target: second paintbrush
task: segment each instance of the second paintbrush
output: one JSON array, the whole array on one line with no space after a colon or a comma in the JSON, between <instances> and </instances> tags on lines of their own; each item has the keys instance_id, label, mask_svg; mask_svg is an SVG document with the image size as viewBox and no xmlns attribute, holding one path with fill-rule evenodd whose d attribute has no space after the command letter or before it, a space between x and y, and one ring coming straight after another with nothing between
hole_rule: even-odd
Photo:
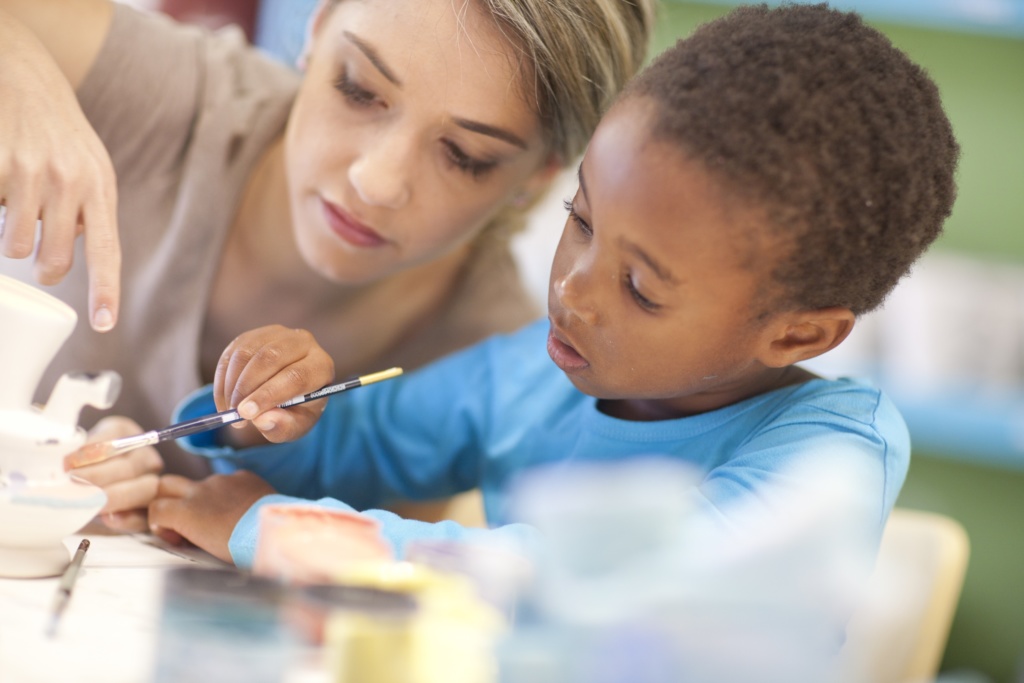
<instances>
[{"instance_id":1,"label":"second paintbrush","mask_svg":"<svg viewBox=\"0 0 1024 683\"><path fill-rule=\"evenodd\" d=\"M234 408L226 411L181 422L163 429L150 431L138 435L89 444L67 458L65 464L66 468L75 468L98 463L131 450L207 431L244 420ZM278 405L279 408L286 408L333 395L345 391L402 375L403 370L396 367L326 386L318 390L293 398Z\"/></svg>"}]
</instances>

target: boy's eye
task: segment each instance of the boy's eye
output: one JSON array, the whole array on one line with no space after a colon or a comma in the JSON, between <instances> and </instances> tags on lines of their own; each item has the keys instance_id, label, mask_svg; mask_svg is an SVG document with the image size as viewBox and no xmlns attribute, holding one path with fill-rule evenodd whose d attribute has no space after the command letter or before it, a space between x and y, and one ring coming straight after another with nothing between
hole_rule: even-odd
<instances>
[{"instance_id":1,"label":"boy's eye","mask_svg":"<svg viewBox=\"0 0 1024 683\"><path fill-rule=\"evenodd\" d=\"M565 210L568 211L570 219L575 223L577 227L585 236L589 237L593 235L593 231L587 222L583 220L575 210L571 200L566 199L563 203Z\"/></svg>"},{"instance_id":2,"label":"boy's eye","mask_svg":"<svg viewBox=\"0 0 1024 683\"><path fill-rule=\"evenodd\" d=\"M351 104L358 107L368 107L378 101L377 96L372 92L361 86L350 78L346 69L342 71L335 81L334 86L344 97Z\"/></svg>"},{"instance_id":3,"label":"boy's eye","mask_svg":"<svg viewBox=\"0 0 1024 683\"><path fill-rule=\"evenodd\" d=\"M447 160L452 164L452 166L476 179L486 174L496 166L498 162L491 160L483 160L475 158L465 153L459 146L452 142L445 140L443 143Z\"/></svg>"},{"instance_id":4,"label":"boy's eye","mask_svg":"<svg viewBox=\"0 0 1024 683\"><path fill-rule=\"evenodd\" d=\"M624 276L624 282L625 286L632 297L641 307L650 312L657 311L661 306L642 295L636 287L630 274L626 273Z\"/></svg>"}]
</instances>

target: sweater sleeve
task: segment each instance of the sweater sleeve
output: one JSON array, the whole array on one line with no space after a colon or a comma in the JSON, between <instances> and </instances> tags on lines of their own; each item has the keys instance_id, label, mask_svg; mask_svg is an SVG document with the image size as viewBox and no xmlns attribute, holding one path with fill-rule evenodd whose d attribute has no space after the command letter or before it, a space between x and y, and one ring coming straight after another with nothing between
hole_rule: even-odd
<instances>
[{"instance_id":1,"label":"sweater sleeve","mask_svg":"<svg viewBox=\"0 0 1024 683\"><path fill-rule=\"evenodd\" d=\"M181 162L182 153L201 108L205 74L203 56L205 48L204 32L197 28L177 24L165 16L142 12L116 2L109 32L93 66L78 88L77 95L83 111L110 154L120 182L130 183L150 173L165 173Z\"/></svg>"}]
</instances>

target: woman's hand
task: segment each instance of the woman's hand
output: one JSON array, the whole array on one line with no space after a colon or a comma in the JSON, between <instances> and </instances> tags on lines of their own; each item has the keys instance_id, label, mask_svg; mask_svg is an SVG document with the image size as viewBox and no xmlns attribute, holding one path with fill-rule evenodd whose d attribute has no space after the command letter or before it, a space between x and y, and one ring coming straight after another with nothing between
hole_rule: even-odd
<instances>
[{"instance_id":1,"label":"woman's hand","mask_svg":"<svg viewBox=\"0 0 1024 683\"><path fill-rule=\"evenodd\" d=\"M116 212L116 180L109 154L83 114L67 77L34 34L9 15L0 11L0 206L0 254L20 260L35 255L34 274L39 283L50 286L62 280L72 266L76 236L84 233L86 262L89 274L90 324L98 331L107 331L116 324L119 306L121 257Z\"/></svg>"},{"instance_id":2,"label":"woman's hand","mask_svg":"<svg viewBox=\"0 0 1024 683\"><path fill-rule=\"evenodd\" d=\"M76 457L80 451L69 455L65 458L65 466L70 474L101 487L107 496L107 502L100 512L103 522L112 529L129 532L140 532L148 529L147 507L157 494L159 478L164 466L163 460L154 447L143 447L96 464L74 467ZM112 415L103 419L89 432L88 443L103 441L136 435L145 431L131 419Z\"/></svg>"},{"instance_id":3,"label":"woman's hand","mask_svg":"<svg viewBox=\"0 0 1024 683\"><path fill-rule=\"evenodd\" d=\"M277 443L297 439L309 431L320 417L326 402L322 399L279 410L277 405L297 396L314 391L331 382L334 376L334 362L308 331L286 328L279 325L271 325L242 334L227 347L221 356L215 372L213 395L219 411L237 408L240 415L252 423L234 423L236 427L250 430L229 436L229 441L236 446L251 445L259 441L259 436L253 433L252 426L264 439Z\"/></svg>"},{"instance_id":4,"label":"woman's hand","mask_svg":"<svg viewBox=\"0 0 1024 683\"><path fill-rule=\"evenodd\" d=\"M149 506L149 522L151 532L171 543L178 544L184 539L227 562L233 562L227 545L235 527L244 514L263 496L275 493L274 489L260 477L248 471L241 471L228 475L214 475L198 482L176 475L161 476L157 497Z\"/></svg>"}]
</instances>

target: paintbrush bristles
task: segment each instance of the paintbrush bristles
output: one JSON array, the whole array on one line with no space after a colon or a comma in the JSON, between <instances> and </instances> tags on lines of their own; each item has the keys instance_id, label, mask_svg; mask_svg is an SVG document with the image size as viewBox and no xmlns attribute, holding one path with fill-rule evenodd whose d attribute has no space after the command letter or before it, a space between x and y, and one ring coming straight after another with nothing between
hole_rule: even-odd
<instances>
[{"instance_id":1,"label":"paintbrush bristles","mask_svg":"<svg viewBox=\"0 0 1024 683\"><path fill-rule=\"evenodd\" d=\"M64 462L64 467L66 471L105 461L114 455L111 454L112 447L110 442L98 442L87 444L77 451L65 457Z\"/></svg>"},{"instance_id":2,"label":"paintbrush bristles","mask_svg":"<svg viewBox=\"0 0 1024 683\"><path fill-rule=\"evenodd\" d=\"M126 437L119 439L88 444L65 458L64 464L66 470L78 468L99 463L126 452L145 446L157 443L158 439L156 432L148 432L136 436Z\"/></svg>"}]
</instances>

